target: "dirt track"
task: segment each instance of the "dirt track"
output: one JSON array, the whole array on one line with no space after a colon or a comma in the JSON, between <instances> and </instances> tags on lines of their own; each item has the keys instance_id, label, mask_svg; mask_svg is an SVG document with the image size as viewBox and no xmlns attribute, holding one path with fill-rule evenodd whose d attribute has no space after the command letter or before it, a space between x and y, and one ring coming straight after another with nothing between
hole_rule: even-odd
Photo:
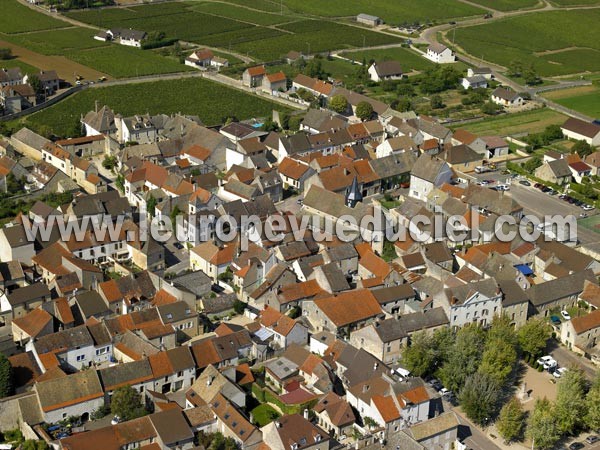
<instances>
[{"instance_id":1,"label":"dirt track","mask_svg":"<svg viewBox=\"0 0 600 450\"><path fill-rule=\"evenodd\" d=\"M0 40L0 47L11 48L14 56L26 63L44 70L56 70L60 78L69 82L74 83L76 74L81 76L85 79L94 81L100 77L105 76L109 79L113 78L105 74L70 60L62 56L53 56L43 55L6 41Z\"/></svg>"}]
</instances>

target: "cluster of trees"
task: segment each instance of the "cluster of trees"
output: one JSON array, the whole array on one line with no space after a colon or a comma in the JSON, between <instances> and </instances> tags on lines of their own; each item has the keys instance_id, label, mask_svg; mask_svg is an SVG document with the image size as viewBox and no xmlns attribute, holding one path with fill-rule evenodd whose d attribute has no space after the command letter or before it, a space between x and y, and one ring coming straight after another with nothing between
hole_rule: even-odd
<instances>
[{"instance_id":1,"label":"cluster of trees","mask_svg":"<svg viewBox=\"0 0 600 450\"><path fill-rule=\"evenodd\" d=\"M571 148L571 153L575 153L579 154L579 156L583 158L594 152L594 148L589 144L586 142L582 140L578 141L576 141Z\"/></svg>"},{"instance_id":2,"label":"cluster of trees","mask_svg":"<svg viewBox=\"0 0 600 450\"><path fill-rule=\"evenodd\" d=\"M545 398L537 400L534 407L527 420L525 434L532 442L534 447L540 449L551 449L562 437L577 435L581 430L586 428L596 430L600 427L600 375L597 375L591 386L581 370L577 368L570 368L559 380L557 386L557 396L554 403ZM519 435L515 433L515 428L509 425L508 419L501 429L508 432L507 436L518 439ZM515 406L513 413L505 412L504 417L511 416L511 422L517 415L517 410Z\"/></svg>"},{"instance_id":3,"label":"cluster of trees","mask_svg":"<svg viewBox=\"0 0 600 450\"><path fill-rule=\"evenodd\" d=\"M5 194L0 194L0 219L11 218L16 216L20 212L26 214L36 201L39 200L44 202L51 206L55 207L72 202L72 193L50 193L34 199L24 200L16 200L10 196L15 194L7 193Z\"/></svg>"},{"instance_id":4,"label":"cluster of trees","mask_svg":"<svg viewBox=\"0 0 600 450\"><path fill-rule=\"evenodd\" d=\"M559 125L549 125L542 132L529 134L524 140L528 145L527 150L530 152L536 149L550 144L555 141L563 139L563 134L561 129Z\"/></svg>"},{"instance_id":5,"label":"cluster of trees","mask_svg":"<svg viewBox=\"0 0 600 450\"><path fill-rule=\"evenodd\" d=\"M141 394L129 385L128 385L115 389L111 398L111 411L113 415L119 416L122 420L126 421L141 417L148 413L143 404Z\"/></svg>"},{"instance_id":6,"label":"cluster of trees","mask_svg":"<svg viewBox=\"0 0 600 450\"><path fill-rule=\"evenodd\" d=\"M455 333L448 329L441 329L431 333L424 332L415 334L410 347L405 350L402 357L403 365L416 376L434 375L440 379L446 388L455 392L463 409L470 419L479 424L485 424L496 416L500 407L507 397L520 354L524 352L537 356L542 352L550 335L550 330L545 322L536 319L528 321L526 325L516 331L507 317L496 317L487 331L475 324L463 327Z\"/></svg>"},{"instance_id":7,"label":"cluster of trees","mask_svg":"<svg viewBox=\"0 0 600 450\"><path fill-rule=\"evenodd\" d=\"M199 446L208 450L237 450L238 448L235 440L231 438L225 438L223 434L219 432L215 433L206 433L201 431L196 434L196 440Z\"/></svg>"},{"instance_id":8,"label":"cluster of trees","mask_svg":"<svg viewBox=\"0 0 600 450\"><path fill-rule=\"evenodd\" d=\"M533 85L540 84L542 80L537 73L532 63L525 68L520 60L512 60L508 67L508 75L512 77L519 77L523 79L527 85Z\"/></svg>"},{"instance_id":9,"label":"cluster of trees","mask_svg":"<svg viewBox=\"0 0 600 450\"><path fill-rule=\"evenodd\" d=\"M4 48L0 48L0 60L7 60L12 58L13 57L12 53L12 49L2 47Z\"/></svg>"},{"instance_id":10,"label":"cluster of trees","mask_svg":"<svg viewBox=\"0 0 600 450\"><path fill-rule=\"evenodd\" d=\"M0 353L0 399L11 395L14 393L13 382L13 371L12 366L6 355Z\"/></svg>"},{"instance_id":11,"label":"cluster of trees","mask_svg":"<svg viewBox=\"0 0 600 450\"><path fill-rule=\"evenodd\" d=\"M428 69L420 78L420 90L425 94L430 94L442 92L451 89L456 88L461 77L461 73L450 65L439 65L434 68Z\"/></svg>"}]
</instances>

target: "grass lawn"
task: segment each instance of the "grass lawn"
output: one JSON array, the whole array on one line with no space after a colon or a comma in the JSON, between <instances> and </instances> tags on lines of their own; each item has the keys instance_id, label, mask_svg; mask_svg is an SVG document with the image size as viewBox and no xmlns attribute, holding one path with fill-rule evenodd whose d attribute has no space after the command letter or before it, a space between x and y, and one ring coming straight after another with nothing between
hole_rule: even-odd
<instances>
[{"instance_id":1,"label":"grass lawn","mask_svg":"<svg viewBox=\"0 0 600 450\"><path fill-rule=\"evenodd\" d=\"M348 52L344 52L342 56L358 61L362 61L364 59L368 62L373 59L377 61L386 60L395 60L401 63L403 71L407 72L415 70L420 71L434 67L435 64L414 51L403 47L372 50L363 50Z\"/></svg>"},{"instance_id":2,"label":"grass lawn","mask_svg":"<svg viewBox=\"0 0 600 450\"><path fill-rule=\"evenodd\" d=\"M84 28L73 27L65 29L43 31L32 33L6 36L5 39L16 44L41 54L48 55L63 55L67 51L84 49L100 47L110 45L105 42L99 41L92 38L96 34L95 30Z\"/></svg>"},{"instance_id":3,"label":"grass lawn","mask_svg":"<svg viewBox=\"0 0 600 450\"><path fill-rule=\"evenodd\" d=\"M580 112L594 118L600 118L600 88L596 86L586 86L568 89L545 93L543 96L566 107Z\"/></svg>"},{"instance_id":4,"label":"grass lawn","mask_svg":"<svg viewBox=\"0 0 600 450\"><path fill-rule=\"evenodd\" d=\"M538 4L538 0L471 0L473 3L496 10L503 11L509 11L521 9L534 7Z\"/></svg>"},{"instance_id":5,"label":"grass lawn","mask_svg":"<svg viewBox=\"0 0 600 450\"><path fill-rule=\"evenodd\" d=\"M506 136L521 133L533 133L543 131L548 125L557 124L561 124L566 120L566 116L547 108L542 108L536 110L519 113L504 114L498 117L488 118L478 121L459 125L454 128L462 128L478 135L495 135Z\"/></svg>"},{"instance_id":6,"label":"grass lawn","mask_svg":"<svg viewBox=\"0 0 600 450\"><path fill-rule=\"evenodd\" d=\"M550 11L527 14L474 26L456 29L455 40L458 45L471 54L502 65L507 66L513 61L518 60L526 64L532 64L539 74L545 76L563 75L588 71L600 71L600 29L597 25L600 21L600 9L590 9L588 10Z\"/></svg>"},{"instance_id":7,"label":"grass lawn","mask_svg":"<svg viewBox=\"0 0 600 450\"><path fill-rule=\"evenodd\" d=\"M274 408L267 404L261 404L252 410L251 413L254 422L257 426L262 427L270 423L274 420L281 416Z\"/></svg>"},{"instance_id":8,"label":"grass lawn","mask_svg":"<svg viewBox=\"0 0 600 450\"><path fill-rule=\"evenodd\" d=\"M95 49L84 50L68 53L67 57L72 60L117 78L122 78L167 73L171 73L189 71L195 70L188 66L181 64L174 59L167 58L150 51L146 51L134 48L122 46L117 44L110 44L112 45Z\"/></svg>"},{"instance_id":9,"label":"grass lawn","mask_svg":"<svg viewBox=\"0 0 600 450\"><path fill-rule=\"evenodd\" d=\"M15 0L0 0L0 33L7 34L56 28L65 27L69 25L65 22L52 18L37 12L19 3Z\"/></svg>"},{"instance_id":10,"label":"grass lawn","mask_svg":"<svg viewBox=\"0 0 600 450\"><path fill-rule=\"evenodd\" d=\"M211 81L199 78L178 79L134 84L90 88L73 95L53 106L25 118L25 124L36 127L47 124L58 136L64 136L66 132L81 115L93 109L96 99L102 105L107 105L124 116L146 113L154 114L163 113L168 114L180 112L184 114L197 115L207 125L222 124L225 118L234 116L241 120L256 117L271 116L272 110L287 111L283 106L244 92L233 89Z\"/></svg>"},{"instance_id":11,"label":"grass lawn","mask_svg":"<svg viewBox=\"0 0 600 450\"><path fill-rule=\"evenodd\" d=\"M332 17L353 16L363 13L374 15L380 17L388 24L433 20L445 20L453 18L477 15L485 13L481 9L461 2L457 0L421 0L417 1L407 0L371 0L367 2L359 0L330 0L326 2L319 0L283 0L283 2L290 10L302 13Z\"/></svg>"},{"instance_id":12,"label":"grass lawn","mask_svg":"<svg viewBox=\"0 0 600 450\"><path fill-rule=\"evenodd\" d=\"M558 6L569 6L590 5L600 5L600 1L598 0L550 0L550 3L554 4Z\"/></svg>"}]
</instances>

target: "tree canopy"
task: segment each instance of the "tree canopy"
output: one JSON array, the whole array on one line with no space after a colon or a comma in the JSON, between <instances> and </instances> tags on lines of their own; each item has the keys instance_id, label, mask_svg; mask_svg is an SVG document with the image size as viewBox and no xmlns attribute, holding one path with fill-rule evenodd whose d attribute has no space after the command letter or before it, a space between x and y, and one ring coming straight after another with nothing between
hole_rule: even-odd
<instances>
[{"instance_id":1,"label":"tree canopy","mask_svg":"<svg viewBox=\"0 0 600 450\"><path fill-rule=\"evenodd\" d=\"M111 398L111 413L118 416L125 421L146 415L146 411L142 403L142 398L139 392L127 384L126 386L115 389Z\"/></svg>"},{"instance_id":2,"label":"tree canopy","mask_svg":"<svg viewBox=\"0 0 600 450\"><path fill-rule=\"evenodd\" d=\"M345 113L348 108L348 100L342 95L334 95L329 101L329 108L338 113Z\"/></svg>"}]
</instances>

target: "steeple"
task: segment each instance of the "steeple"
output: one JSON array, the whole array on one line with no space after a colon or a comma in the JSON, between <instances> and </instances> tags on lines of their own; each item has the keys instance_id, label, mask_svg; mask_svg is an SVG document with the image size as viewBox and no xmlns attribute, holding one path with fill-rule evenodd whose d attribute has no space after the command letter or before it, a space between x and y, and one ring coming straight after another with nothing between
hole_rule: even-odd
<instances>
[{"instance_id":1,"label":"steeple","mask_svg":"<svg viewBox=\"0 0 600 450\"><path fill-rule=\"evenodd\" d=\"M355 176L351 185L346 192L345 205L353 209L357 203L363 200L363 197L358 184L357 177Z\"/></svg>"}]
</instances>

